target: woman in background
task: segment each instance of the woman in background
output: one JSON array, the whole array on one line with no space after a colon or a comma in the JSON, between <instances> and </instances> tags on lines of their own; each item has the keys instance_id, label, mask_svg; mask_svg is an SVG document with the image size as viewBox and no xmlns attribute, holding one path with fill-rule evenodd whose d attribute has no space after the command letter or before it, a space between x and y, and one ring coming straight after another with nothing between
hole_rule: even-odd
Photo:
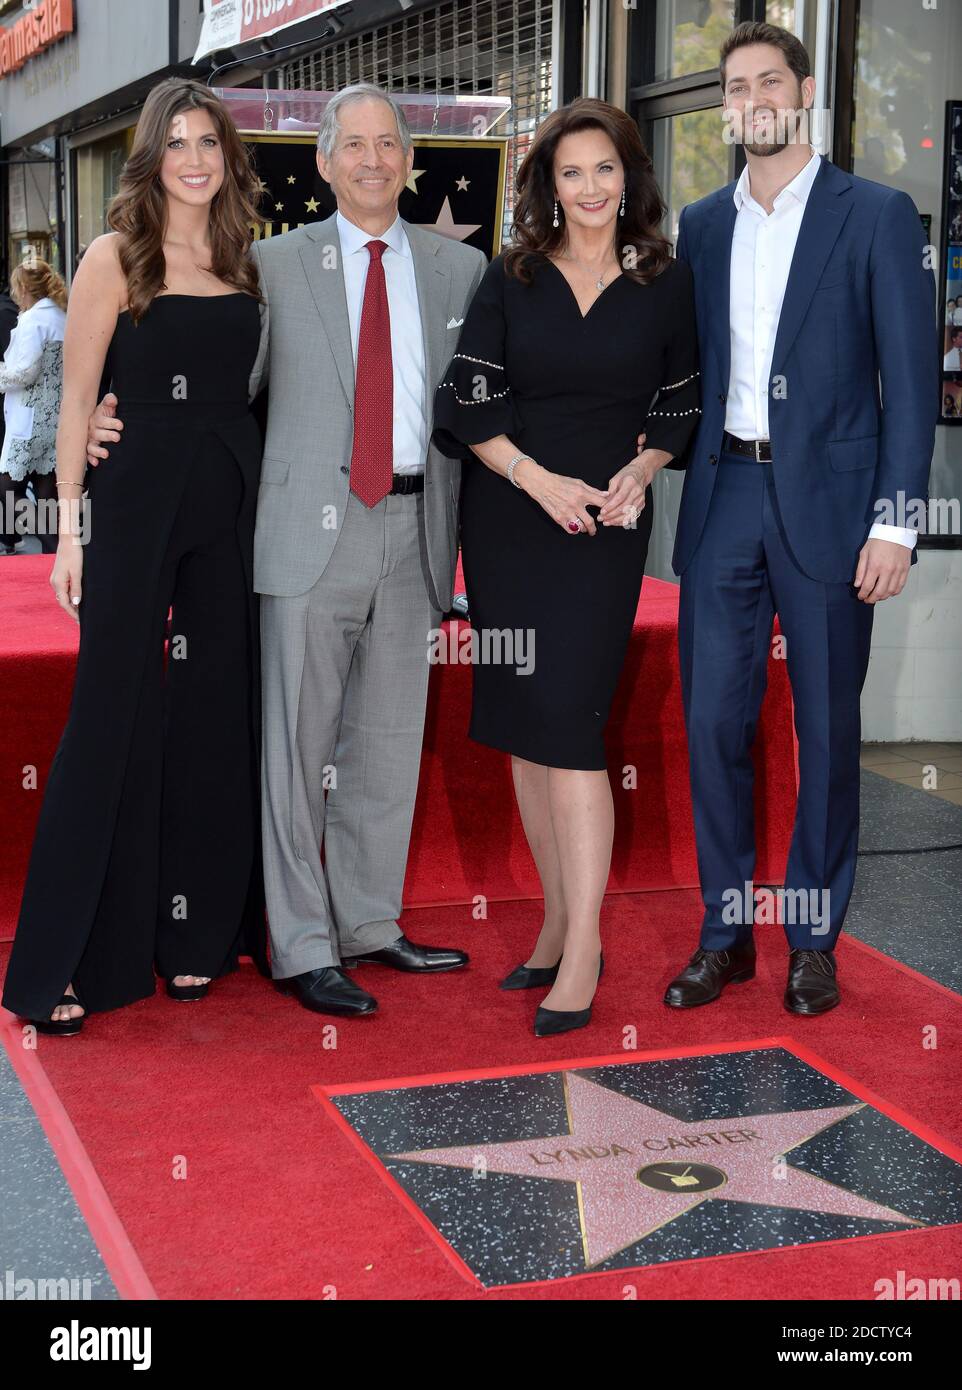
<instances>
[{"instance_id":1,"label":"woman in background","mask_svg":"<svg viewBox=\"0 0 962 1390\"><path fill-rule=\"evenodd\" d=\"M57 549L55 465L55 445L61 403L63 366L63 343L66 320L67 290L63 278L44 261L36 260L18 265L11 274L11 295L21 312L0 367L0 392L4 393L4 437L0 461L0 493L12 494L16 503L24 499L29 482L37 504L36 529L43 553L53 553ZM12 553L17 536L3 534L5 553Z\"/></svg>"}]
</instances>

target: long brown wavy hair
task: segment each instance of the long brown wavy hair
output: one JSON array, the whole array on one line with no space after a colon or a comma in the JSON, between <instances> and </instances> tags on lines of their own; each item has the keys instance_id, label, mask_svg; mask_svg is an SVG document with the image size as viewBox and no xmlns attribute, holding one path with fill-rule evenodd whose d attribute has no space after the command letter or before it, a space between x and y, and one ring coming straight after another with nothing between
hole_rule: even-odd
<instances>
[{"instance_id":1,"label":"long brown wavy hair","mask_svg":"<svg viewBox=\"0 0 962 1390\"><path fill-rule=\"evenodd\" d=\"M172 77L160 82L148 95L135 132L131 153L122 170L118 192L107 211L107 225L120 235L119 260L127 281L128 301L132 322L137 323L165 286L166 263L163 246L167 223L168 199L159 177L173 118L187 109L202 109L208 111L222 146L225 169L223 182L210 204L211 273L235 289L261 299L257 274L248 254L260 195L259 183L248 148L243 144L225 104L204 85L192 79Z\"/></svg>"},{"instance_id":2,"label":"long brown wavy hair","mask_svg":"<svg viewBox=\"0 0 962 1390\"><path fill-rule=\"evenodd\" d=\"M645 285L651 282L672 260L672 246L659 229L665 210L653 173L652 161L641 140L637 126L627 113L599 99L581 97L551 113L541 124L517 174L515 206L509 245L503 256L506 272L529 284L537 260L557 253L565 246L567 235L563 210L559 201L559 227L552 226L555 195L554 159L559 142L566 135L595 127L609 135L623 166L625 175L625 214L616 218L616 253L625 274ZM634 248L634 255L625 256L626 248Z\"/></svg>"}]
</instances>

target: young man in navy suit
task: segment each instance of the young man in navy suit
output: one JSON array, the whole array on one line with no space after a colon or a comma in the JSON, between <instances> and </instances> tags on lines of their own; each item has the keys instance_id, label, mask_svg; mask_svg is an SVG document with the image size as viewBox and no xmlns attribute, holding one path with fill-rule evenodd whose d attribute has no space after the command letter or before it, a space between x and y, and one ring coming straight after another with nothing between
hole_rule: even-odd
<instances>
[{"instance_id":1,"label":"young man in navy suit","mask_svg":"<svg viewBox=\"0 0 962 1390\"><path fill-rule=\"evenodd\" d=\"M702 420L688 463L672 562L681 579L679 638L698 858L705 912L698 951L667 989L665 1003L683 1009L715 1000L727 984L753 978L754 860L752 746L761 704L775 612L785 641L798 741L798 804L782 899L782 918L790 947L785 1007L800 1015L821 1014L839 1002L834 951L854 882L859 820L860 693L868 664L874 605L902 591L914 556L915 533L890 521L918 513L912 499L925 499L940 395L934 282L919 214L908 195L845 173L811 150L805 121L815 95L808 54L794 35L768 24L747 23L734 29L721 50L720 74L731 135L746 148L747 166L738 181L684 209L676 252L694 271L701 360Z\"/></svg>"}]
</instances>

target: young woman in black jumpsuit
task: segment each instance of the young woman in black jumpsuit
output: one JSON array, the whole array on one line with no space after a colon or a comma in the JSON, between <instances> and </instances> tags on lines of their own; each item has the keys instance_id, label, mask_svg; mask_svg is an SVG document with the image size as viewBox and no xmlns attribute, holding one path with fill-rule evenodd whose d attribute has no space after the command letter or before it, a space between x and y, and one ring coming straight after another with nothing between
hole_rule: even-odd
<instances>
[{"instance_id":1,"label":"young woman in black jumpsuit","mask_svg":"<svg viewBox=\"0 0 962 1390\"><path fill-rule=\"evenodd\" d=\"M461 546L472 629L484 632L524 634L528 646L513 663L481 660L474 664L470 737L509 753L520 813L546 896L544 926L532 956L502 983L505 989L553 986L534 1022L538 1036L585 1026L600 968L599 913L610 865L613 814L603 735L637 611L652 519L650 478L685 447L698 418L698 362L691 275L658 231L663 208L637 128L625 112L594 99L579 99L544 120L521 167L511 247L489 265L467 313L454 359L436 395L435 442L451 455L472 447L462 471Z\"/></svg>"},{"instance_id":2,"label":"young woman in black jumpsuit","mask_svg":"<svg viewBox=\"0 0 962 1390\"><path fill-rule=\"evenodd\" d=\"M199 999L213 978L235 968L241 948L262 957L264 921L259 849L257 616L252 584L253 529L260 464L260 434L247 400L261 332L258 286L246 249L256 181L226 109L201 84L172 78L149 94L110 221L119 230L93 242L77 271L65 343L65 385L56 468L62 501L77 501L88 427L104 363L123 408L124 432L88 480L89 540L73 544L63 514L57 562L51 580L60 603L80 621L80 642L70 716L50 768L3 996L3 1005L49 1032L78 1032L84 1013L111 1009L154 994L156 967L174 998Z\"/></svg>"}]
</instances>

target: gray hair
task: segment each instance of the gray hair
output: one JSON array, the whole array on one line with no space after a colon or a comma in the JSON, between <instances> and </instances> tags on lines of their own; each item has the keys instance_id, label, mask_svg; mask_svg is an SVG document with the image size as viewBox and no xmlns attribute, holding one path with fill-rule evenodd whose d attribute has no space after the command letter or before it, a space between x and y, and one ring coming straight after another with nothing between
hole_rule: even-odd
<instances>
[{"instance_id":1,"label":"gray hair","mask_svg":"<svg viewBox=\"0 0 962 1390\"><path fill-rule=\"evenodd\" d=\"M340 108L350 103L373 99L380 100L388 104L394 113L402 147L406 155L412 144L411 133L402 107L392 95L373 84L362 82L345 87L333 95L324 110L318 130L317 147L326 159L330 159L333 152L338 130Z\"/></svg>"}]
</instances>

